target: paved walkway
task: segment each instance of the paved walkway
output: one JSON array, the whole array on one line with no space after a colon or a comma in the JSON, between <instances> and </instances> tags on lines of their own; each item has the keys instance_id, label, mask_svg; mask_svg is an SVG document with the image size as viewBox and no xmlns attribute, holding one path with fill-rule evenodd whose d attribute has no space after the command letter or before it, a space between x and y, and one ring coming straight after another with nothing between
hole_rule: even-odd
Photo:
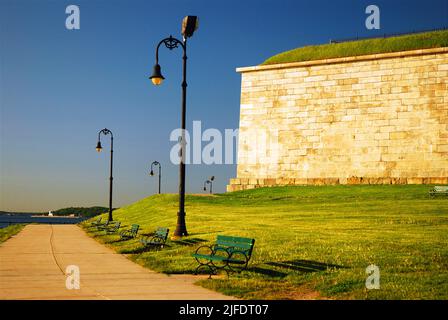
<instances>
[{"instance_id":1,"label":"paved walkway","mask_svg":"<svg viewBox=\"0 0 448 320\"><path fill-rule=\"evenodd\" d=\"M192 299L232 299L229 297L192 284L199 278L191 275L175 275L169 276L146 269L134 263L123 256L100 244L85 234L77 225L28 225L19 234L0 245L0 299L136 299L167 300ZM67 290L65 270L68 265L77 265L80 269L80 289Z\"/></svg>"}]
</instances>

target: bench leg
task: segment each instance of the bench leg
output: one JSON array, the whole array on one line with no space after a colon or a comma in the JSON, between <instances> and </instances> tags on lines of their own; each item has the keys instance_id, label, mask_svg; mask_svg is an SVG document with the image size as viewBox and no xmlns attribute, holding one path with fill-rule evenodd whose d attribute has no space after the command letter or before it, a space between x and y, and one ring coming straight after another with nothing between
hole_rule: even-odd
<instances>
[{"instance_id":1,"label":"bench leg","mask_svg":"<svg viewBox=\"0 0 448 320\"><path fill-rule=\"evenodd\" d=\"M197 275L200 269L203 268L208 268L209 278L207 279L211 279L212 274L216 274L216 270L217 271L215 267L209 263L207 264L201 264L196 267L195 272L194 274Z\"/></svg>"},{"instance_id":2,"label":"bench leg","mask_svg":"<svg viewBox=\"0 0 448 320\"><path fill-rule=\"evenodd\" d=\"M248 265L249 259L250 258L241 253L231 254L231 258L236 258L234 257L238 258L236 260L240 263L232 263L228 262L228 268L233 272L241 273L242 271L246 270Z\"/></svg>"},{"instance_id":3,"label":"bench leg","mask_svg":"<svg viewBox=\"0 0 448 320\"><path fill-rule=\"evenodd\" d=\"M227 278L229 278L229 274L228 267L230 270L229 265L228 261L227 263L226 261L224 265L220 265L218 266L213 263L213 261L210 262L210 263L213 267L215 271L216 274L218 274L218 271L221 270L225 271L227 275ZM211 278L211 277L212 276L208 277Z\"/></svg>"}]
</instances>

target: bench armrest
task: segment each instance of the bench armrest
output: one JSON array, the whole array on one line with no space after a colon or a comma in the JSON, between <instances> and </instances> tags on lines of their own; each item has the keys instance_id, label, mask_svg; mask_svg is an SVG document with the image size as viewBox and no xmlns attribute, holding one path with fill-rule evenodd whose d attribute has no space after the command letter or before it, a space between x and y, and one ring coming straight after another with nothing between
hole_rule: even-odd
<instances>
[{"instance_id":1,"label":"bench armrest","mask_svg":"<svg viewBox=\"0 0 448 320\"><path fill-rule=\"evenodd\" d=\"M250 258L250 257L247 253L247 252L240 250L233 250L230 254L229 259L232 259L232 256L241 255L245 257L245 258L247 262Z\"/></svg>"},{"instance_id":2,"label":"bench armrest","mask_svg":"<svg viewBox=\"0 0 448 320\"><path fill-rule=\"evenodd\" d=\"M201 245L203 246L198 247L195 252L195 254L201 254L198 252L202 249L206 249L204 248L209 249L205 251L209 251L208 255L214 255L215 251L214 249L214 245L210 246L206 245Z\"/></svg>"},{"instance_id":3,"label":"bench armrest","mask_svg":"<svg viewBox=\"0 0 448 320\"><path fill-rule=\"evenodd\" d=\"M161 243L161 244L165 243L165 238L164 238L160 236L156 235L151 238L151 242Z\"/></svg>"},{"instance_id":4,"label":"bench armrest","mask_svg":"<svg viewBox=\"0 0 448 320\"><path fill-rule=\"evenodd\" d=\"M155 235L153 236L143 236L141 237L140 242L144 244L145 245L158 245L163 246L165 243L166 242L164 238L163 238L159 236Z\"/></svg>"}]
</instances>

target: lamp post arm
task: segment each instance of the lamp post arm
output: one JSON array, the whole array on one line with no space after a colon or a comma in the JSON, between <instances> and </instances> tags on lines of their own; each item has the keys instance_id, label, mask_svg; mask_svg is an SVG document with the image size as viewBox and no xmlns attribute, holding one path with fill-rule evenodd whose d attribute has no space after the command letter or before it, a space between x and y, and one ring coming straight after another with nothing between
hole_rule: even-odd
<instances>
[{"instance_id":1,"label":"lamp post arm","mask_svg":"<svg viewBox=\"0 0 448 320\"><path fill-rule=\"evenodd\" d=\"M164 39L159 42L156 48L156 64L158 64L159 57L158 59L159 46L160 48L161 44L164 44L168 49L172 50L180 45L182 48L185 55L186 49L186 48L183 42L171 36Z\"/></svg>"},{"instance_id":2,"label":"lamp post arm","mask_svg":"<svg viewBox=\"0 0 448 320\"><path fill-rule=\"evenodd\" d=\"M110 134L112 139L113 139L113 135L112 131L108 130L110 129L105 128L101 130L100 130L98 134L98 140L100 140L100 137L101 133L105 135L106 135Z\"/></svg>"},{"instance_id":3,"label":"lamp post arm","mask_svg":"<svg viewBox=\"0 0 448 320\"><path fill-rule=\"evenodd\" d=\"M153 161L151 164L151 170L152 170L155 168L152 166L156 165L157 167L158 165L159 171L161 166L160 163L158 161Z\"/></svg>"}]
</instances>

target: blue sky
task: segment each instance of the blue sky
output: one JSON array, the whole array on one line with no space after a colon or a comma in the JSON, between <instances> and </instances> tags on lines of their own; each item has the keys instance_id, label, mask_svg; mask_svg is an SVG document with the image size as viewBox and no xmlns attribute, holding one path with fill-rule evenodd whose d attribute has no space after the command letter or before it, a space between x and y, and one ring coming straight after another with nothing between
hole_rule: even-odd
<instances>
[{"instance_id":1,"label":"blue sky","mask_svg":"<svg viewBox=\"0 0 448 320\"><path fill-rule=\"evenodd\" d=\"M96 0L82 1L42 0L38 1L0 0L0 126L0 152L1 187L0 210L21 211L46 211L68 206L108 205L109 141L103 137L104 154L96 154L95 148L98 131L106 126L114 132L114 206L123 206L155 192L157 179L147 176L152 160L161 161L163 168L162 192L178 192L178 168L169 162L169 152L173 145L169 140L169 133L180 125L181 51L162 48L159 54L163 73L166 79L162 86L154 87L148 79L154 62L155 45L163 38L170 35L180 38L180 24L184 15L197 15L200 19L199 31L188 42L188 84L187 127L191 128L192 120L201 120L203 128L238 128L239 114L240 75L235 72L236 67L257 65L276 53L306 45L327 43L333 39L448 27L448 0L406 1L391 0L385 1L272 1L263 0L243 1L180 1ZM200 193L206 176L215 175L214 191L224 192L229 179L236 176L236 165L188 165L187 170L187 193ZM65 8L71 4L79 5L81 12L81 30L66 30L65 25ZM381 13L381 30L365 29L365 8L372 3L380 7Z\"/></svg>"}]
</instances>

